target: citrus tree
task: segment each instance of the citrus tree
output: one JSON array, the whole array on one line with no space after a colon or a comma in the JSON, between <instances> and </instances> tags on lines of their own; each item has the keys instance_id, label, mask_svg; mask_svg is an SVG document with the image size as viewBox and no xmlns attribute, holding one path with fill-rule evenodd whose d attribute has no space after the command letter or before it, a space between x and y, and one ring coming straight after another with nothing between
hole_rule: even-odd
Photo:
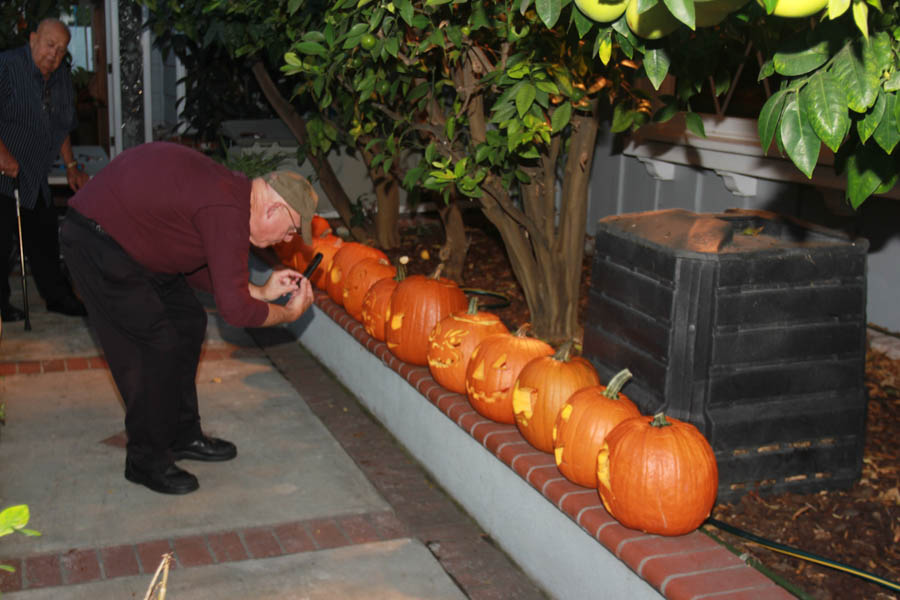
<instances>
[{"instance_id":1,"label":"citrus tree","mask_svg":"<svg viewBox=\"0 0 900 600\"><path fill-rule=\"evenodd\" d=\"M364 149L370 167L402 182L408 190L431 190L450 202L459 197L477 204L501 234L518 281L522 286L537 335L554 342L578 335L577 308L591 168L598 128L607 119L613 132L623 132L685 112L687 127L702 136L702 120L691 108L698 94L724 95L751 55L759 58L759 76L771 91L759 114L760 138L764 148L787 155L807 176L812 176L823 143L836 153L838 166L847 176L848 199L854 206L894 185L897 169L893 151L898 139L898 0L707 0L508 0L501 2L438 0L235 1L199 0L196 6L213 25L197 31L205 38L241 39L237 54L279 50L280 71L293 83L293 97L311 100L316 107L305 124L309 147L324 149L339 145ZM665 81L674 81L669 95L653 94ZM259 28L248 34L248 22Z\"/></svg>"}]
</instances>

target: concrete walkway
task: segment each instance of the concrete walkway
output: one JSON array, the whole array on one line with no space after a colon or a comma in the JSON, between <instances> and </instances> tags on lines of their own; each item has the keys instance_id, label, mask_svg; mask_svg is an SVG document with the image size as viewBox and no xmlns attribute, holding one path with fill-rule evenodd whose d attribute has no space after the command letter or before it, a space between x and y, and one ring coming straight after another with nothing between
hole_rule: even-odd
<instances>
[{"instance_id":1,"label":"concrete walkway","mask_svg":"<svg viewBox=\"0 0 900 600\"><path fill-rule=\"evenodd\" d=\"M51 598L143 598L163 554L172 552L174 561L168 580L168 598L267 598L541 598L546 597L424 473L397 444L321 366L283 329L244 331L223 324L209 301L210 327L197 379L205 432L236 442L238 459L223 464L180 462L200 479L200 490L185 496L164 496L124 480L124 437L121 401L85 320L46 313L34 287L30 288L32 331L26 332L22 323L4 323L0 340L0 401L6 404L6 425L0 428L0 508L25 502L31 509L30 527L43 533L40 538L11 535L0 538L0 563L16 567L16 573L0 572L0 587L4 600ZM23 306L18 289L12 303Z\"/></svg>"}]
</instances>

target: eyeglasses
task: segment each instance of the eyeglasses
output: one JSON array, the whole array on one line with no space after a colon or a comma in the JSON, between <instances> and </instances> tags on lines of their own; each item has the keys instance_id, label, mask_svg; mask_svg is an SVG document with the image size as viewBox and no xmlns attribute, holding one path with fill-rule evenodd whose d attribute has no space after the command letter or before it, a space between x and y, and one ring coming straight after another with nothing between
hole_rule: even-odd
<instances>
[{"instance_id":1,"label":"eyeglasses","mask_svg":"<svg viewBox=\"0 0 900 600\"><path fill-rule=\"evenodd\" d=\"M295 225L289 207L285 204L280 204L286 211L288 215L289 219L291 223L291 228L289 228L286 234L298 235L302 235L300 229L300 224Z\"/></svg>"}]
</instances>

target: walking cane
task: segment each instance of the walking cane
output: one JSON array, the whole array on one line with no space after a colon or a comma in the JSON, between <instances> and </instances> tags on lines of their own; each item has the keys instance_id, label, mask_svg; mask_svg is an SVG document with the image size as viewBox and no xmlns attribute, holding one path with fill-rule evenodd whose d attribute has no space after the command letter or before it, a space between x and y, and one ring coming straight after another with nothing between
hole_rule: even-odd
<instances>
[{"instance_id":1,"label":"walking cane","mask_svg":"<svg viewBox=\"0 0 900 600\"><path fill-rule=\"evenodd\" d=\"M18 182L17 180L14 190L18 227L18 236L20 257L21 279L24 309L24 325L26 332L31 330L28 299L25 261L22 232L22 227L19 192Z\"/></svg>"}]
</instances>

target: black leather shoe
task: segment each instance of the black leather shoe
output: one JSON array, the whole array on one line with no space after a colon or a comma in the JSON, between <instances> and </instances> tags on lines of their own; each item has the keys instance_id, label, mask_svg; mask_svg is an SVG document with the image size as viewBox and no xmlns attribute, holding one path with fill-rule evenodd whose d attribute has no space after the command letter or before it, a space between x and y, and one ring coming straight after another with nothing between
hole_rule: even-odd
<instances>
[{"instance_id":1,"label":"black leather shoe","mask_svg":"<svg viewBox=\"0 0 900 600\"><path fill-rule=\"evenodd\" d=\"M69 295L57 300L47 303L47 311L54 312L70 316L86 316L87 312L85 307L79 299L73 295Z\"/></svg>"},{"instance_id":2,"label":"black leather shoe","mask_svg":"<svg viewBox=\"0 0 900 600\"><path fill-rule=\"evenodd\" d=\"M195 476L173 464L162 470L149 470L141 469L126 460L125 477L128 481L143 485L154 491L165 494L186 494L199 489L199 482Z\"/></svg>"},{"instance_id":3,"label":"black leather shoe","mask_svg":"<svg viewBox=\"0 0 900 600\"><path fill-rule=\"evenodd\" d=\"M24 320L25 316L24 311L10 304L0 306L0 316L3 322L15 322Z\"/></svg>"},{"instance_id":4,"label":"black leather shoe","mask_svg":"<svg viewBox=\"0 0 900 600\"><path fill-rule=\"evenodd\" d=\"M227 461L236 457L237 453L236 447L232 442L212 437L202 436L186 444L173 447L172 450L175 460L182 460L186 459L211 462Z\"/></svg>"}]
</instances>

